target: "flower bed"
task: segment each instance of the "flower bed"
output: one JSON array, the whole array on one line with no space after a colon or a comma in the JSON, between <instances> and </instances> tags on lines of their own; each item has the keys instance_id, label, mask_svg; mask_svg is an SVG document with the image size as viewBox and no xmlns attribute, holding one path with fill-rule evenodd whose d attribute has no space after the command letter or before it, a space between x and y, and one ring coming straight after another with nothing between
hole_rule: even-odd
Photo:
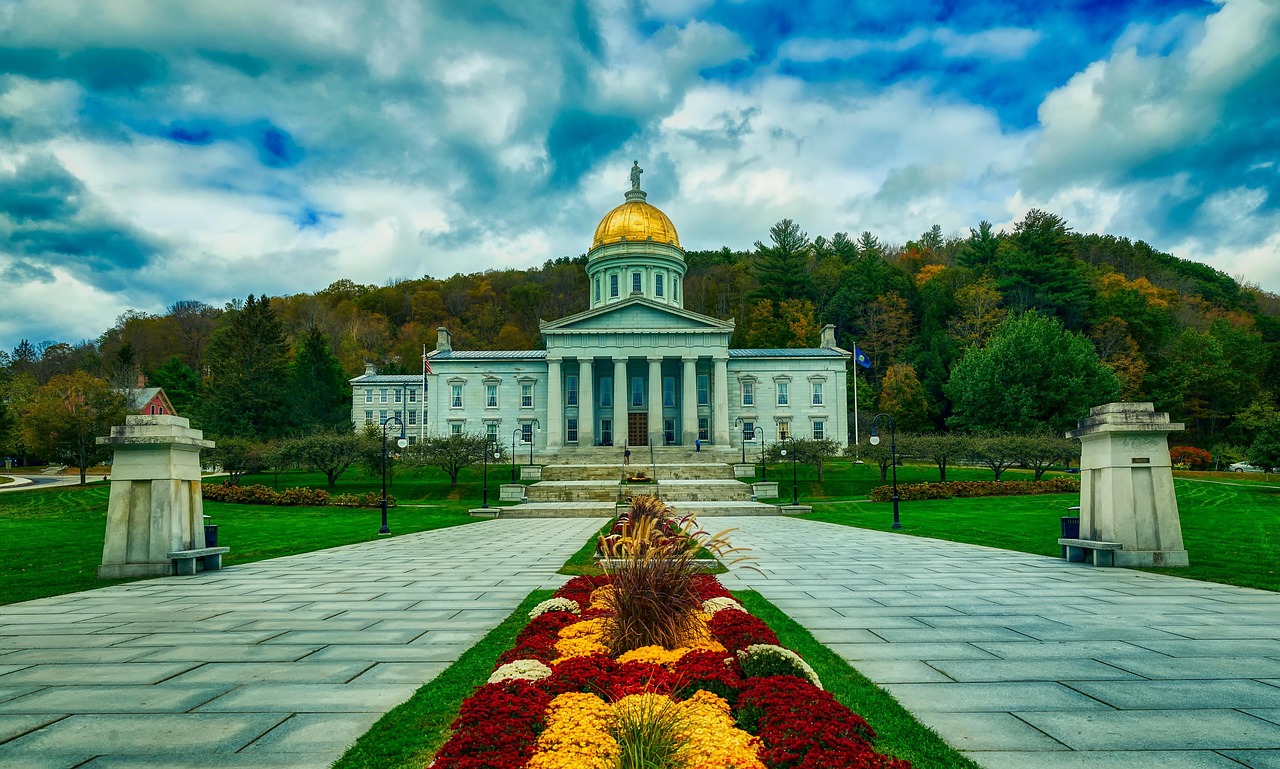
<instances>
[{"instance_id":1,"label":"flower bed","mask_svg":"<svg viewBox=\"0 0 1280 769\"><path fill-rule=\"evenodd\" d=\"M334 506L371 508L380 506L380 496L374 493L330 495L326 490L307 487L296 487L278 491L263 485L238 486L215 484L202 484L202 497L208 500L246 504L257 504L287 506ZM388 496L388 506L395 506L395 499Z\"/></svg>"},{"instance_id":2,"label":"flower bed","mask_svg":"<svg viewBox=\"0 0 1280 769\"><path fill-rule=\"evenodd\" d=\"M713 576L694 576L693 587L702 606L681 647L650 645L611 654L607 642L618 599L612 577L577 577L530 613L532 618L510 649L499 658L491 678L463 703L450 740L440 749L432 766L436 769L612 769L654 760L655 751L667 750L667 766L704 769L910 769L910 763L875 753L872 728L822 689L816 673L795 654L778 646L778 638L763 622L747 613Z\"/></svg>"},{"instance_id":3,"label":"flower bed","mask_svg":"<svg viewBox=\"0 0 1280 769\"><path fill-rule=\"evenodd\" d=\"M910 484L897 486L900 499L906 501L971 497L1060 493L1078 493L1080 489L1079 477L1056 477L1039 481L968 481ZM875 487L871 493L871 501L886 502L892 500L892 485Z\"/></svg>"}]
</instances>

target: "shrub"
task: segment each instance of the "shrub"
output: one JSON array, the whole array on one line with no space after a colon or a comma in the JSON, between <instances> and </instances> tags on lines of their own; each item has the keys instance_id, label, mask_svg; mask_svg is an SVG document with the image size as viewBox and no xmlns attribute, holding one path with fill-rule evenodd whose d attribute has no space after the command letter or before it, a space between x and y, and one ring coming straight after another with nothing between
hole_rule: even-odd
<instances>
[{"instance_id":1,"label":"shrub","mask_svg":"<svg viewBox=\"0 0 1280 769\"><path fill-rule=\"evenodd\" d=\"M804 679L821 690L822 686L816 671L794 652L774 644L754 644L736 653L744 676L752 678L758 678L783 675L793 676Z\"/></svg>"},{"instance_id":2,"label":"shrub","mask_svg":"<svg viewBox=\"0 0 1280 769\"><path fill-rule=\"evenodd\" d=\"M333 505L356 507L380 507L380 497L372 493L364 494L347 494L332 496L325 490L306 487L296 487L278 491L263 485L240 486L216 484L202 484L202 497L207 500L245 504L256 504L286 506L309 506L313 507ZM388 497L388 506L395 506L394 497Z\"/></svg>"},{"instance_id":3,"label":"shrub","mask_svg":"<svg viewBox=\"0 0 1280 769\"><path fill-rule=\"evenodd\" d=\"M1171 460L1174 466L1180 469L1201 470L1207 469L1212 464L1212 457L1209 451L1191 446L1177 446L1170 449Z\"/></svg>"},{"instance_id":4,"label":"shrub","mask_svg":"<svg viewBox=\"0 0 1280 769\"><path fill-rule=\"evenodd\" d=\"M909 501L990 496L1024 495L1056 493L1079 493L1080 481L1075 477L1057 477L1046 480L1036 481L965 481L898 485L899 499ZM871 493L871 501L886 502L892 500L892 486L878 486Z\"/></svg>"},{"instance_id":5,"label":"shrub","mask_svg":"<svg viewBox=\"0 0 1280 769\"><path fill-rule=\"evenodd\" d=\"M524 766L532 756L543 724L543 715L552 698L527 682L515 680L483 685L463 703L458 717L452 725L455 733L437 754L433 767L437 769L498 769L515 766Z\"/></svg>"},{"instance_id":6,"label":"shrub","mask_svg":"<svg viewBox=\"0 0 1280 769\"><path fill-rule=\"evenodd\" d=\"M714 614L708 624L708 628L714 638L730 652L736 652L756 644L778 644L778 637L764 622L744 611L721 611Z\"/></svg>"}]
</instances>

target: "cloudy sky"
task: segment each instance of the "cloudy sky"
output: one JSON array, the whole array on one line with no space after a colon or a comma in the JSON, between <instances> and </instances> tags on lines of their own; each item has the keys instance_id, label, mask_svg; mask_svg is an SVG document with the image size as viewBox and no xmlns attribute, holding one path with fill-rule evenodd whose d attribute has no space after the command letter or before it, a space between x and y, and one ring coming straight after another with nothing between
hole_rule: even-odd
<instances>
[{"instance_id":1,"label":"cloudy sky","mask_svg":"<svg viewBox=\"0 0 1280 769\"><path fill-rule=\"evenodd\" d=\"M748 247L782 217L794 218L810 235L868 231L899 244L937 223L949 234L964 234L984 218L1006 227L1034 206L1062 214L1076 230L1129 236L1280 292L1280 0L1018 0L887 2L880 0L590 0L349 0L0 0L0 348L18 342L94 338L128 309L162 313L171 302L315 291L342 277L365 283L539 264L547 258L584 253L599 216L621 201L632 159L640 159L650 200L672 216L686 248Z\"/></svg>"}]
</instances>

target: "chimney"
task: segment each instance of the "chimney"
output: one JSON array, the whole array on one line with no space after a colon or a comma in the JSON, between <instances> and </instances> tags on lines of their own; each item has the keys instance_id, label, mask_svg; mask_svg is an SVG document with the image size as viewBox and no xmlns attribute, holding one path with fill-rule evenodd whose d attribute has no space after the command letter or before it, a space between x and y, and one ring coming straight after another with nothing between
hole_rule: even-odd
<instances>
[{"instance_id":1,"label":"chimney","mask_svg":"<svg viewBox=\"0 0 1280 769\"><path fill-rule=\"evenodd\" d=\"M837 347L836 341L835 324L826 324L821 331L821 336L820 347L826 349L832 349Z\"/></svg>"},{"instance_id":2,"label":"chimney","mask_svg":"<svg viewBox=\"0 0 1280 769\"><path fill-rule=\"evenodd\" d=\"M137 377L137 381L136 388L141 389L147 387L147 378L145 374L139 373Z\"/></svg>"},{"instance_id":3,"label":"chimney","mask_svg":"<svg viewBox=\"0 0 1280 769\"><path fill-rule=\"evenodd\" d=\"M451 351L451 335L446 327L440 326L437 330L438 333L436 347L436 351Z\"/></svg>"},{"instance_id":4,"label":"chimney","mask_svg":"<svg viewBox=\"0 0 1280 769\"><path fill-rule=\"evenodd\" d=\"M370 362L365 362L364 367L364 376L371 376L376 375L376 368L374 364Z\"/></svg>"}]
</instances>

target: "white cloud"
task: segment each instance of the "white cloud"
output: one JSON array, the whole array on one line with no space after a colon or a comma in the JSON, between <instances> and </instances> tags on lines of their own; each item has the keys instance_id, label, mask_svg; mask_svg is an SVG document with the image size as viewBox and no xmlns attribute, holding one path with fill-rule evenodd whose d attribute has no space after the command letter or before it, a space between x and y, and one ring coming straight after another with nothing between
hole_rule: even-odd
<instances>
[{"instance_id":1,"label":"white cloud","mask_svg":"<svg viewBox=\"0 0 1280 769\"><path fill-rule=\"evenodd\" d=\"M779 57L784 60L810 63L837 60L848 60L873 52L903 52L927 45L937 46L943 56L951 58L971 58L1001 60L1020 60L1042 39L1042 34L1036 30L1013 27L999 27L965 33L942 27L935 28L915 27L899 37L818 39L814 38L797 38L786 41L780 48Z\"/></svg>"}]
</instances>

